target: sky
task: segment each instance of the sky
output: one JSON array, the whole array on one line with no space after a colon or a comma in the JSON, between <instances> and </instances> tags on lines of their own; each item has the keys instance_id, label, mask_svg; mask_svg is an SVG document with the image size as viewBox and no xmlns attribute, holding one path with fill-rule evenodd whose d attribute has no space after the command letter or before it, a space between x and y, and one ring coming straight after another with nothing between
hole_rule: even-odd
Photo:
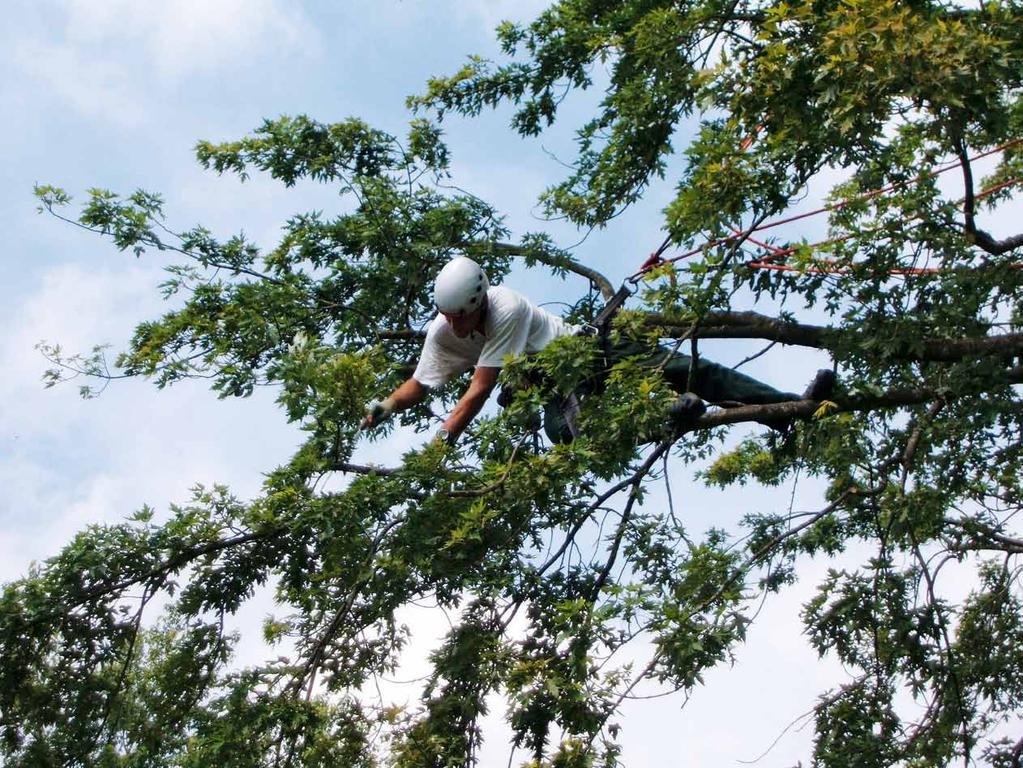
<instances>
[{"instance_id":1,"label":"sky","mask_svg":"<svg viewBox=\"0 0 1023 768\"><path fill-rule=\"evenodd\" d=\"M492 30L501 19L529 19L546 4L535 0L367 0L286 2L282 0L103 0L8 0L0 35L2 181L0 277L0 486L0 582L10 581L55 552L85 525L122 520L146 503L159 510L187 499L194 484L224 483L243 499L258 494L264 473L286 460L301 438L274 403L274 391L261 390L245 400L220 400L200 383L186 382L162 391L145 381L115 381L96 400L79 399L75 382L45 390L40 377L47 366L36 346L42 340L78 352L102 343L121 350L136 323L163 311L156 287L163 277L160 255L120 253L108 242L37 212L31 189L36 182L59 185L81 200L90 187L160 192L171 224L182 230L200 222L222 237L240 231L271 247L285 219L296 212L339 206L333 190L302 184L289 190L257 175L245 184L201 170L192 155L196 141L240 139L267 117L303 113L325 122L356 116L397 134L408 119L404 97L421 91L427 77L453 72L471 52L496 56ZM742 766L774 746L756 766L789 766L809 757L811 729L785 728L812 708L816 696L845 678L841 668L816 658L801 635L799 608L830 563L809 563L796 588L767 602L734 666L711 671L687 703L677 697L628 702L619 721L626 765ZM536 195L564 171L558 160L570 153L571 116L565 130L537 140L522 140L507 130L507 111L472 120L446 119L456 183L504 209L513 232L548 230L562 246L577 242L581 234L538 219ZM712 493L694 483L691 471L678 466L671 476L680 510L694 530L736 523L746 512L816 508L821 488L810 480L770 492L739 490ZM658 187L640 207L580 244L573 253L619 283L662 241L657 215L670 190ZM826 358L795 351L764 357L748 370L783 389L799 391ZM580 282L553 283L537 274L514 272L506 282L543 301L572 300L586 289ZM482 766L507 764L506 729L498 712L489 720ZM354 460L390 464L415 438L399 434L392 441L363 446ZM235 620L240 631L254 635L271 599L265 594ZM423 639L446 629L444 618L422 609L408 618ZM756 347L732 341L710 353L723 362L739 361ZM243 641L242 657L258 663L262 649ZM585 110L586 97L578 97L568 112Z\"/></svg>"}]
</instances>

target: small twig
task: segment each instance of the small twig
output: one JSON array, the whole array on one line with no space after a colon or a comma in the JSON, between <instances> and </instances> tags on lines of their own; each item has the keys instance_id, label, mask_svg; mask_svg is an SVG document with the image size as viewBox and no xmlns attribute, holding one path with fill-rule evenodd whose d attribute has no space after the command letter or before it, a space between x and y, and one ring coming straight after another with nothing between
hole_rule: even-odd
<instances>
[{"instance_id":1,"label":"small twig","mask_svg":"<svg viewBox=\"0 0 1023 768\"><path fill-rule=\"evenodd\" d=\"M977 228L975 218L975 195L971 164L966 146L961 136L954 138L955 151L959 159L963 174L964 184L963 210L964 214L964 229L968 240L991 255L1000 255L1019 247L1023 246L1023 234L1014 236L998 241L987 232Z\"/></svg>"},{"instance_id":2,"label":"small twig","mask_svg":"<svg viewBox=\"0 0 1023 768\"><path fill-rule=\"evenodd\" d=\"M637 497L637 487L640 480L637 480L629 496L622 514L614 540L611 546L608 558L592 587L589 595L591 604L597 600L610 574L618 555L625 532L631 517L632 508Z\"/></svg>"},{"instance_id":3,"label":"small twig","mask_svg":"<svg viewBox=\"0 0 1023 768\"><path fill-rule=\"evenodd\" d=\"M565 540L555 553L538 569L537 573L542 574L561 558L585 523L589 520L593 512L601 507L609 498L625 488L638 483L649 471L658 458L666 452L675 441L676 437L672 436L659 444L651 453L636 472L629 477L612 486L587 506L585 512L570 530Z\"/></svg>"},{"instance_id":4,"label":"small twig","mask_svg":"<svg viewBox=\"0 0 1023 768\"><path fill-rule=\"evenodd\" d=\"M489 485L478 489L469 489L453 490L447 493L448 497L459 498L472 498L486 495L500 489L506 482L513 468L515 459L517 454L527 438L529 434L524 434L519 439L515 445L508 461L508 466L499 478Z\"/></svg>"},{"instance_id":5,"label":"small twig","mask_svg":"<svg viewBox=\"0 0 1023 768\"><path fill-rule=\"evenodd\" d=\"M737 763L752 765L759 762L772 751L786 734L806 719L813 716L817 713L818 707L815 706L808 711L800 715L793 720L781 731L767 748L758 756L750 760L737 759Z\"/></svg>"},{"instance_id":6,"label":"small twig","mask_svg":"<svg viewBox=\"0 0 1023 768\"><path fill-rule=\"evenodd\" d=\"M772 341L759 351L747 357L740 361L732 367L732 370L736 370L744 365L757 359L765 354L773 348L778 342L776 341Z\"/></svg>"},{"instance_id":7,"label":"small twig","mask_svg":"<svg viewBox=\"0 0 1023 768\"><path fill-rule=\"evenodd\" d=\"M924 425L932 421L946 404L942 398L938 398L929 408L925 417L916 424L907 444L901 460L903 470L899 486L904 494L908 479L910 467L921 439Z\"/></svg>"}]
</instances>

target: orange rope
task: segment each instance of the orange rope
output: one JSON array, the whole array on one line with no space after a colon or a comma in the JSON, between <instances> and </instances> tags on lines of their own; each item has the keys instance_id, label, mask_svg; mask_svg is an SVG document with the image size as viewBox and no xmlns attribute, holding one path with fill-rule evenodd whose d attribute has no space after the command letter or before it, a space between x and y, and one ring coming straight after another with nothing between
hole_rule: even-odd
<instances>
[{"instance_id":1,"label":"orange rope","mask_svg":"<svg viewBox=\"0 0 1023 768\"><path fill-rule=\"evenodd\" d=\"M811 274L847 274L851 265L846 264L840 269L799 268L787 265L770 263L781 259L803 248L815 250L821 247L852 239L854 235L848 234L811 244L782 248L748 237L746 238L753 244L772 252L748 263L747 267L783 271L801 271ZM929 274L937 274L944 271L940 268L924 268L906 267L890 269L889 273L893 275L910 276ZM1015 177L980 191L974 196L975 200L983 198L1003 189L1023 181L1023 177ZM841 264L832 260L819 260L823 264ZM1023 264L1014 264L1016 268L1023 267Z\"/></svg>"},{"instance_id":2,"label":"orange rope","mask_svg":"<svg viewBox=\"0 0 1023 768\"><path fill-rule=\"evenodd\" d=\"M834 211L839 211L857 200L867 200L923 180L928 179L962 166L961 161L955 161L909 180L893 183L814 210L770 222L709 241L691 251L663 260L661 256L667 248L668 238L662 243L660 249L641 265L638 271L626 279L634 282L645 272L660 264L668 264L695 256L712 247L739 240L747 240L774 253L746 265L755 268L792 271L800 268L767 263L795 253L795 246L784 249L753 239L751 234ZM968 162L978 161L992 154L1023 144L1023 137L1004 143L969 157ZM1014 178L984 189L973 196L975 200L1021 182L1022 178ZM812 250L818 247L849 239L853 235L844 235L839 237L821 241L805 246ZM893 270L891 274L931 274L930 270L919 272L910 267L905 270ZM806 269L810 274L828 271Z\"/></svg>"},{"instance_id":3,"label":"orange rope","mask_svg":"<svg viewBox=\"0 0 1023 768\"><path fill-rule=\"evenodd\" d=\"M894 182L884 187L864 193L855 197L810 211L764 224L751 231L762 231L823 213L839 210L854 202L871 199L909 185L941 174L961 166L960 161L955 161L904 182ZM1016 139L969 158L970 163L1022 143L1023 139Z\"/></svg>"}]
</instances>

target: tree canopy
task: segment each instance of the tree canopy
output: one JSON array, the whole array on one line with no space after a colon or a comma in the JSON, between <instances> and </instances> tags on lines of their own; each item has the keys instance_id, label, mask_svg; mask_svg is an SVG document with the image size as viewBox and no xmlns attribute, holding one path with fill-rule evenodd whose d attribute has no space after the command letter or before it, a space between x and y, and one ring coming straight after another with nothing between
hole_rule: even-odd
<instances>
[{"instance_id":1,"label":"tree canopy","mask_svg":"<svg viewBox=\"0 0 1023 768\"><path fill-rule=\"evenodd\" d=\"M275 385L284 414L307 432L307 440L250 501L215 486L161 515L144 508L121 524L88 527L50 559L4 588L0 602L0 747L6 765L447 766L472 764L482 737L478 724L494 694L504 698L520 761L536 766L615 765L617 709L640 681L688 691L741 644L765 594L789 588L806 561L865 545L871 553L857 568L832 569L803 611L807 639L819 653L842 661L850 680L817 701L812 763L823 766L970 763L1019 767L1023 744L1001 736L1023 713L1023 609L1020 580L1023 429L1022 232L987 232L985 218L1016 207L1023 173L1023 5L1014 0L965 7L921 0L783 0L773 1L560 0L528 25L501 24L502 62L473 58L452 76L431 79L408 103L415 115L401 136L353 119L327 125L305 116L273 118L239 141L197 144L197 161L217 173L266 174L288 186L309 178L341 192L339 211L295 214L272 249L200 227L180 232L166 222L160 195L92 190L79 211L57 186L36 189L42 209L109 237L118 249L167 260L166 314L140 323L116 367L162 386L205 377L220 397L245 396L261 383ZM749 338L828 351L840 376L841 389L820 408L808 401L713 410L681 430L663 431L672 394L656 372L625 360L583 404L579 439L551 446L534 434L529 415L545 394L525 388L501 414L481 421L453 448L431 441L386 469L351 462L365 403L403 380L416 357L436 272L455 253L472 256L497 280L519 262L586 277L606 299L615 288L542 231L512 234L489 203L442 183L450 172L442 121L511 104L512 130L534 137L558 120L563 101L586 88L601 92L567 177L542 195L545 212L584 227L609 227L659 179L674 183L659 259L635 275L640 300L617 317L613 333L650 339ZM828 488L816 512L750 511L739 530L691 531L668 504L643 504L653 483L709 458L703 478L709 484L783 483L799 472L824 478ZM433 668L419 709L387 709L363 694L376 676L393 670L410 640L397 612L424 597L455 611L459 620L431 657ZM289 653L255 669L237 669L223 620L269 582L282 612L262 627L268 641L288 643ZM549 392L568 392L595 370L600 339L571 336L506 368L509 381L542 371ZM840 178L826 205L829 233L823 241L778 242L769 230L824 172ZM729 425L794 415L805 417L788 436L760 434L722 451ZM102 350L72 358L51 347L53 384L69 369L104 376ZM942 579L959 564L974 567L975 584L963 600L946 599ZM401 418L422 425L460 391L458 382ZM641 666L623 664L620 649L646 642L651 650ZM569 316L588 322L599 304L582 292ZM331 491L322 481L342 475L351 481Z\"/></svg>"}]
</instances>

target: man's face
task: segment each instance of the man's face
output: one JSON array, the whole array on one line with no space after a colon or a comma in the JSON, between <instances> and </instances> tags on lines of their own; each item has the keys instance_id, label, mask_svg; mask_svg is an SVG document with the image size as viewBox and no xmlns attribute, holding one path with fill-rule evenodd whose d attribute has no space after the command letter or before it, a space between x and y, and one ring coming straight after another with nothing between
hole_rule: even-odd
<instances>
[{"instance_id":1,"label":"man's face","mask_svg":"<svg viewBox=\"0 0 1023 768\"><path fill-rule=\"evenodd\" d=\"M454 333L459 338L465 338L474 330L479 323L481 314L481 310L477 309L467 313L454 314L442 312L442 314Z\"/></svg>"}]
</instances>

